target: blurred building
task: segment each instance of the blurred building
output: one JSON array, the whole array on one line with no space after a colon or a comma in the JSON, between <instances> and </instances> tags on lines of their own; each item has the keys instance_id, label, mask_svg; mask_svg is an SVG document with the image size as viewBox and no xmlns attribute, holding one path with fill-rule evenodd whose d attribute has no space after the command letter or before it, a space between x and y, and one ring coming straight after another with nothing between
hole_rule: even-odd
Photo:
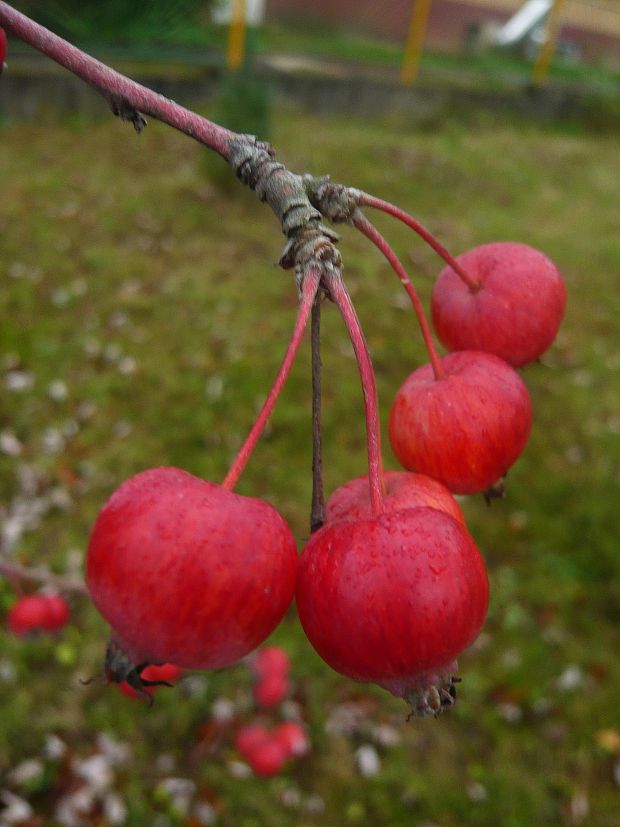
<instances>
[{"instance_id":1,"label":"blurred building","mask_svg":"<svg viewBox=\"0 0 620 827\"><path fill-rule=\"evenodd\" d=\"M288 0L266 0L266 16L268 20L333 27L381 37L402 42L406 36L413 4L407 0L385 0L379 3L372 0ZM459 52L471 45L479 32L501 26L516 14L524 0L432 0L426 39L427 47L443 51ZM564 42L574 45L575 53L588 61L604 61L620 67L620 0L567 0L562 13L561 37Z\"/></svg>"}]
</instances>

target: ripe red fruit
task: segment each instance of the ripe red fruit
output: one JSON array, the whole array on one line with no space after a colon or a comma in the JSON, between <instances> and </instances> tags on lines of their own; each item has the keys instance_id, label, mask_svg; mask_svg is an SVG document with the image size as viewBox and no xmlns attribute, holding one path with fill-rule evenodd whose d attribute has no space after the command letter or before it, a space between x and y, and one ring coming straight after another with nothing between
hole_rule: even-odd
<instances>
[{"instance_id":1,"label":"ripe red fruit","mask_svg":"<svg viewBox=\"0 0 620 827\"><path fill-rule=\"evenodd\" d=\"M291 602L295 586L297 555L293 535L281 516L266 502L240 495L175 468L156 468L133 476L112 495L97 518L89 541L86 578L93 601L113 630L105 668L110 680L124 680L149 663L174 663L184 668L210 669L229 665L251 652L273 631Z\"/></svg>"},{"instance_id":2,"label":"ripe red fruit","mask_svg":"<svg viewBox=\"0 0 620 827\"><path fill-rule=\"evenodd\" d=\"M179 667L172 664L167 663L159 665L152 664L144 668L140 673L141 685L139 691L135 689L125 681L120 682L118 686L121 691L128 696L136 699L140 699L144 698L144 693L152 695L158 685L172 685L177 682L183 670Z\"/></svg>"},{"instance_id":3,"label":"ripe red fruit","mask_svg":"<svg viewBox=\"0 0 620 827\"><path fill-rule=\"evenodd\" d=\"M9 611L8 620L8 626L13 635L24 636L30 633L43 632L48 632L52 633L58 631L68 622L70 615L70 610L65 600L59 595L33 594L19 598Z\"/></svg>"},{"instance_id":4,"label":"ripe red fruit","mask_svg":"<svg viewBox=\"0 0 620 827\"><path fill-rule=\"evenodd\" d=\"M444 378L436 379L430 364L415 370L405 381L397 393L390 413L389 436L395 455L404 467L437 479L455 493L473 493L488 490L504 475L523 451L530 433L532 421L531 400L526 387L517 372L501 359L491 354L478 351L460 351L441 358L441 364L445 372Z\"/></svg>"},{"instance_id":5,"label":"ripe red fruit","mask_svg":"<svg viewBox=\"0 0 620 827\"><path fill-rule=\"evenodd\" d=\"M289 657L285 650L278 646L266 646L259 649L252 658L252 667L258 679L261 680L274 676L281 677L286 677L290 669L290 662Z\"/></svg>"},{"instance_id":6,"label":"ripe red fruit","mask_svg":"<svg viewBox=\"0 0 620 827\"><path fill-rule=\"evenodd\" d=\"M4 63L7 53L7 40L6 35L4 29L0 26L0 75L4 67Z\"/></svg>"},{"instance_id":7,"label":"ripe red fruit","mask_svg":"<svg viewBox=\"0 0 620 827\"><path fill-rule=\"evenodd\" d=\"M460 523L439 510L423 507L326 525L310 538L301 555L296 596L299 617L308 638L321 657L336 671L353 679L377 683L396 696L406 698L416 715L436 714L453 702L455 657L474 641L484 622L488 604L488 582L484 562L472 538Z\"/></svg>"},{"instance_id":8,"label":"ripe red fruit","mask_svg":"<svg viewBox=\"0 0 620 827\"><path fill-rule=\"evenodd\" d=\"M275 674L271 674L259 680L253 688L253 693L256 703L260 706L267 708L272 708L278 705L288 694L290 687L286 676Z\"/></svg>"},{"instance_id":9,"label":"ripe red fruit","mask_svg":"<svg viewBox=\"0 0 620 827\"><path fill-rule=\"evenodd\" d=\"M252 753L257 746L270 738L270 734L266 727L261 724L251 724L240 727L235 736L235 746L241 756L247 759Z\"/></svg>"},{"instance_id":10,"label":"ripe red fruit","mask_svg":"<svg viewBox=\"0 0 620 827\"><path fill-rule=\"evenodd\" d=\"M309 741L305 729L300 723L293 721L280 722L275 728L274 733L275 738L284 746L287 757L300 757L306 754L309 750Z\"/></svg>"},{"instance_id":11,"label":"ripe red fruit","mask_svg":"<svg viewBox=\"0 0 620 827\"><path fill-rule=\"evenodd\" d=\"M449 514L465 526L465 521L461 508L449 490L441 483L423 474L395 471L386 471L383 476L385 488L384 497L385 511L393 511L424 506L436 508ZM326 522L331 523L341 520L357 520L363 517L369 517L373 514L370 499L368 476L363 475L344 484L334 491L326 502Z\"/></svg>"},{"instance_id":12,"label":"ripe red fruit","mask_svg":"<svg viewBox=\"0 0 620 827\"><path fill-rule=\"evenodd\" d=\"M563 317L566 300L566 289L561 275L552 261L534 248L514 242L498 242L479 246L459 256L457 260L470 277L481 284L479 290L472 290L449 265L441 271L432 291L431 306L434 327L440 339L449 350L483 350L496 354L515 367L521 366L538 358L553 342Z\"/></svg>"},{"instance_id":13,"label":"ripe red fruit","mask_svg":"<svg viewBox=\"0 0 620 827\"><path fill-rule=\"evenodd\" d=\"M263 777L269 777L277 774L282 768L288 756L286 748L279 740L268 734L268 738L260 742L249 752L246 758L250 766L256 775Z\"/></svg>"},{"instance_id":14,"label":"ripe red fruit","mask_svg":"<svg viewBox=\"0 0 620 827\"><path fill-rule=\"evenodd\" d=\"M66 601L61 595L55 594L46 595L47 599L48 613L48 630L53 632L61 629L69 622L70 616L70 610Z\"/></svg>"}]
</instances>

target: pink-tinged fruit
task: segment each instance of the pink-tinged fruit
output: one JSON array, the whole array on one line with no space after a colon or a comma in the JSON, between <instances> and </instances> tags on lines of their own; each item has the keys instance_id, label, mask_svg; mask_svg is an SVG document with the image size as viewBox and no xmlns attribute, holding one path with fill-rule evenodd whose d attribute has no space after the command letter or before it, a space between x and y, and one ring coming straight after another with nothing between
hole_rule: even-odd
<instances>
[{"instance_id":1,"label":"pink-tinged fruit","mask_svg":"<svg viewBox=\"0 0 620 827\"><path fill-rule=\"evenodd\" d=\"M9 630L17 636L24 636L29 634L42 632L53 633L59 631L70 621L70 609L63 597L59 595L39 594L33 594L20 597L10 609L7 622Z\"/></svg>"},{"instance_id":2,"label":"pink-tinged fruit","mask_svg":"<svg viewBox=\"0 0 620 827\"><path fill-rule=\"evenodd\" d=\"M3 28L0 26L0 75L2 72L3 68L5 68L5 61L7 53L7 41L6 34Z\"/></svg>"},{"instance_id":3,"label":"pink-tinged fruit","mask_svg":"<svg viewBox=\"0 0 620 827\"><path fill-rule=\"evenodd\" d=\"M291 603L295 588L297 555L294 537L281 516L268 503L240 495L175 468L157 468L140 473L125 482L109 499L96 520L89 542L86 577L93 603L113 629L105 669L111 680L125 680L138 664L174 663L183 668L210 669L231 665L256 648L272 632Z\"/></svg>"},{"instance_id":4,"label":"pink-tinged fruit","mask_svg":"<svg viewBox=\"0 0 620 827\"><path fill-rule=\"evenodd\" d=\"M357 681L374 682L411 703L412 713L421 716L436 714L454 702L455 658L475 640L483 625L488 605L488 581L484 562L471 536L459 522L439 510L423 507L327 525L311 536L301 555L296 597L299 616L306 635L320 656L336 671Z\"/></svg>"},{"instance_id":5,"label":"pink-tinged fruit","mask_svg":"<svg viewBox=\"0 0 620 827\"><path fill-rule=\"evenodd\" d=\"M284 676L277 674L272 674L258 680L253 689L253 696L258 706L268 709L274 708L285 699L288 694L290 689L288 679Z\"/></svg>"},{"instance_id":6,"label":"pink-tinged fruit","mask_svg":"<svg viewBox=\"0 0 620 827\"><path fill-rule=\"evenodd\" d=\"M465 521L461 508L449 490L441 483L423 474L400 471L387 471L383 473L384 485L384 507L386 511L394 511L423 506L436 508L449 514L465 526ZM373 515L370 499L368 476L363 475L344 484L334 491L326 503L326 522L331 523L342 520L356 520Z\"/></svg>"},{"instance_id":7,"label":"pink-tinged fruit","mask_svg":"<svg viewBox=\"0 0 620 827\"><path fill-rule=\"evenodd\" d=\"M247 758L254 750L261 743L268 740L270 736L268 729L263 724L251 724L240 727L235 736L235 747L242 757Z\"/></svg>"},{"instance_id":8,"label":"pink-tinged fruit","mask_svg":"<svg viewBox=\"0 0 620 827\"><path fill-rule=\"evenodd\" d=\"M528 440L532 423L531 399L523 381L515 370L503 360L489 353L478 351L461 351L444 356L440 361L445 373L444 378L436 379L430 364L415 370L405 381L397 393L390 413L389 434L394 454L405 468L427 475L441 482L454 493L467 494L487 491L500 481L521 454Z\"/></svg>"},{"instance_id":9,"label":"pink-tinged fruit","mask_svg":"<svg viewBox=\"0 0 620 827\"><path fill-rule=\"evenodd\" d=\"M280 722L275 728L274 733L275 738L284 746L287 756L299 758L305 755L309 752L310 746L305 728L300 723L293 721Z\"/></svg>"},{"instance_id":10,"label":"pink-tinged fruit","mask_svg":"<svg viewBox=\"0 0 620 827\"><path fill-rule=\"evenodd\" d=\"M246 757L248 763L256 775L262 777L270 777L276 775L282 768L288 756L284 745L277 739L270 734L269 737L255 746Z\"/></svg>"},{"instance_id":11,"label":"pink-tinged fruit","mask_svg":"<svg viewBox=\"0 0 620 827\"><path fill-rule=\"evenodd\" d=\"M562 276L553 262L539 251L526 245L513 242L497 242L479 246L459 256L457 260L468 275L481 286L473 291L449 265L441 271L432 291L431 304L433 324L439 338L448 350L483 350L497 355L515 367L534 361L549 348L555 338L563 317L566 303L566 289Z\"/></svg>"},{"instance_id":12,"label":"pink-tinged fruit","mask_svg":"<svg viewBox=\"0 0 620 827\"><path fill-rule=\"evenodd\" d=\"M275 646L265 646L256 651L252 658L251 665L258 679L261 680L273 676L286 677L290 669L290 660L288 655L282 647Z\"/></svg>"}]
</instances>

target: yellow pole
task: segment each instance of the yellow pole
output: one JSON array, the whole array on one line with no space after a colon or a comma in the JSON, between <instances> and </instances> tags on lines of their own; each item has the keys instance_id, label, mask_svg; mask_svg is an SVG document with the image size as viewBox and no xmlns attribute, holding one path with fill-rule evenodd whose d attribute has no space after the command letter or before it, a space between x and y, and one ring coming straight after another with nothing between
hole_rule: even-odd
<instances>
[{"instance_id":1,"label":"yellow pole","mask_svg":"<svg viewBox=\"0 0 620 827\"><path fill-rule=\"evenodd\" d=\"M549 71L552 58L555 51L560 25L561 10L564 4L565 0L553 0L553 4L548 17L544 40L539 49L533 69L532 80L535 85L540 85L544 83Z\"/></svg>"},{"instance_id":2,"label":"yellow pole","mask_svg":"<svg viewBox=\"0 0 620 827\"><path fill-rule=\"evenodd\" d=\"M405 85L412 85L417 78L428 18L430 10L431 0L414 0L408 34L401 67L401 83Z\"/></svg>"},{"instance_id":3,"label":"yellow pole","mask_svg":"<svg viewBox=\"0 0 620 827\"><path fill-rule=\"evenodd\" d=\"M246 4L245 0L232 0L232 7L227 49L227 69L232 70L239 69L242 65L244 60L246 23Z\"/></svg>"}]
</instances>

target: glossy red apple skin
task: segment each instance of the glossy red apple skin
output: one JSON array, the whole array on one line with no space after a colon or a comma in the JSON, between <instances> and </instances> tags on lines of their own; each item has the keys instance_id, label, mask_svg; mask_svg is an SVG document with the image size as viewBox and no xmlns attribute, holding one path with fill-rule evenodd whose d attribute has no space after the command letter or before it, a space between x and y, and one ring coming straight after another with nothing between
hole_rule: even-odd
<instances>
[{"instance_id":1,"label":"glossy red apple skin","mask_svg":"<svg viewBox=\"0 0 620 827\"><path fill-rule=\"evenodd\" d=\"M477 247L459 256L457 260L470 277L481 283L481 288L473 292L449 265L442 270L433 288L431 302L433 325L439 338L448 350L483 350L497 355L516 368L537 359L553 343L563 317L566 303L566 287L560 272L550 259L534 248L514 242L495 242Z\"/></svg>"},{"instance_id":2,"label":"glossy red apple skin","mask_svg":"<svg viewBox=\"0 0 620 827\"><path fill-rule=\"evenodd\" d=\"M268 636L282 618L294 595L297 563L295 540L283 519L268 503L239 495L175 468L156 468L140 473L125 482L109 499L96 520L89 542L86 577L93 602L113 629L114 637L132 663L174 663L183 668L211 669L229 665L252 651Z\"/></svg>"},{"instance_id":3,"label":"glossy red apple skin","mask_svg":"<svg viewBox=\"0 0 620 827\"><path fill-rule=\"evenodd\" d=\"M530 396L523 381L515 370L499 357L480 351L458 351L440 359L446 376L437 380L429 363L410 374L397 393L390 412L389 433L392 448L400 463L407 469L425 474L443 483L452 493L469 494L488 490L507 472L525 448L532 426L532 409Z\"/></svg>"},{"instance_id":4,"label":"glossy red apple skin","mask_svg":"<svg viewBox=\"0 0 620 827\"><path fill-rule=\"evenodd\" d=\"M355 680L375 682L398 696L407 697L412 690L433 680L434 674L450 668L456 656L472 643L482 627L488 607L488 581L484 563L474 541L461 524L445 513L431 508L416 508L353 521L343 521L327 525L312 535L301 554L296 597L300 620L307 636L319 655L336 671Z\"/></svg>"},{"instance_id":5,"label":"glossy red apple skin","mask_svg":"<svg viewBox=\"0 0 620 827\"><path fill-rule=\"evenodd\" d=\"M410 508L427 506L446 512L464 525L465 521L461 508L449 490L441 483L423 474L401 471L385 471L383 475L385 489L384 494L385 511L394 511ZM342 485L333 492L326 503L326 523L332 523L341 520L357 520L363 517L370 517L373 513L370 500L368 476L362 475Z\"/></svg>"}]
</instances>

